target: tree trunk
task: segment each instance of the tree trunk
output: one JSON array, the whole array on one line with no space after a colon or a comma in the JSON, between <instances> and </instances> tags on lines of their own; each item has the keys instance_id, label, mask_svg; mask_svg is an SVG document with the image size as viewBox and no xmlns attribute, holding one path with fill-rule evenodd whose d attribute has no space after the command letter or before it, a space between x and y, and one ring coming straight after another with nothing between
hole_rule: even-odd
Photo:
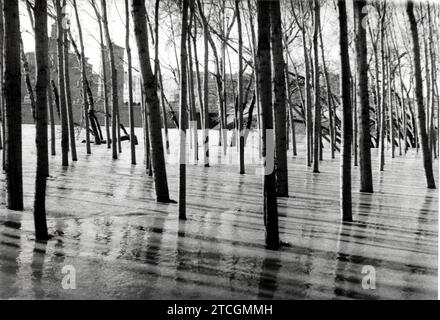
<instances>
[{"instance_id":1,"label":"tree trunk","mask_svg":"<svg viewBox=\"0 0 440 320\"><path fill-rule=\"evenodd\" d=\"M148 41L146 18L145 0L132 0L134 27L142 76L143 80L143 84L149 111L149 115L148 119L150 134L150 138L152 153L152 165L154 177L157 202L170 202L164 153L161 127L160 106L157 94L157 84L151 68Z\"/></svg>"},{"instance_id":2,"label":"tree trunk","mask_svg":"<svg viewBox=\"0 0 440 320\"><path fill-rule=\"evenodd\" d=\"M238 102L238 119L239 141L239 156L240 170L240 174L245 174L245 165L244 158L245 146L244 123L244 119L243 86L243 41L242 26L240 8L240 0L235 0L235 12L237 21L238 33Z\"/></svg>"},{"instance_id":3,"label":"tree trunk","mask_svg":"<svg viewBox=\"0 0 440 320\"><path fill-rule=\"evenodd\" d=\"M321 22L319 20L319 32L320 40L321 54L323 66L325 80L327 93L327 103L329 118L329 128L330 142L331 158L334 159L335 157L335 131L334 127L335 127L333 120L334 118L333 114L334 110L333 109L332 93L330 85L329 75L325 59L324 50L324 45L323 41L322 34Z\"/></svg>"},{"instance_id":4,"label":"tree trunk","mask_svg":"<svg viewBox=\"0 0 440 320\"><path fill-rule=\"evenodd\" d=\"M36 89L36 135L37 163L35 189L34 210L34 220L36 240L48 240L48 234L46 218L46 207L45 203L46 193L46 182L49 164L48 159L48 114L47 110L48 74L48 43L47 20L47 0L36 0L34 9L35 15L35 45L37 74Z\"/></svg>"},{"instance_id":5,"label":"tree trunk","mask_svg":"<svg viewBox=\"0 0 440 320\"><path fill-rule=\"evenodd\" d=\"M288 174L287 161L286 138L286 90L285 65L283 51L281 19L280 1L270 1L271 37L272 59L273 72L274 102L275 128L275 142L276 140L275 157L276 189L278 197L288 197Z\"/></svg>"},{"instance_id":6,"label":"tree trunk","mask_svg":"<svg viewBox=\"0 0 440 320\"><path fill-rule=\"evenodd\" d=\"M95 128L93 116L93 110L88 103L87 96L88 89L87 91L88 84L86 70L86 62L82 29L80 21L79 16L77 5L77 0L73 0L73 4L75 13L76 20L79 37L79 41L81 52L79 61L81 66L82 82L82 90L84 110L83 112L84 116L86 131L86 150L87 154L91 154L90 138L89 127L89 123L92 122L92 128L95 138L95 145L101 145L101 140L99 134Z\"/></svg>"},{"instance_id":7,"label":"tree trunk","mask_svg":"<svg viewBox=\"0 0 440 320\"><path fill-rule=\"evenodd\" d=\"M180 80L180 108L179 113L180 117L179 124L180 122L179 133L180 146L179 159L179 219L186 220L186 159L187 155L186 146L187 115L188 110L187 99L187 92L188 88L187 79L187 47L186 45L188 21L188 12L189 0L183 0L182 7L181 41L180 68L181 73Z\"/></svg>"},{"instance_id":8,"label":"tree trunk","mask_svg":"<svg viewBox=\"0 0 440 320\"><path fill-rule=\"evenodd\" d=\"M257 1L258 12L257 16L258 22L258 67L261 105L262 110L262 149L263 157L266 161L264 171L264 189L263 193L264 203L264 219L266 230L266 245L270 248L277 249L280 243L279 239L278 220L275 174L272 166L274 158L273 150L274 146L273 127L273 118L272 85L271 81L272 77L270 42L271 25L270 16L270 2L264 1Z\"/></svg>"},{"instance_id":9,"label":"tree trunk","mask_svg":"<svg viewBox=\"0 0 440 320\"><path fill-rule=\"evenodd\" d=\"M385 146L386 124L386 97L385 99L386 91L386 80L385 47L385 35L386 3L383 3L383 11L380 18L380 28L381 66L381 91L380 98L381 96L380 118L380 122L379 153L379 167L380 171L384 171L385 159Z\"/></svg>"},{"instance_id":10,"label":"tree trunk","mask_svg":"<svg viewBox=\"0 0 440 320\"><path fill-rule=\"evenodd\" d=\"M341 143L342 147L341 166L341 206L342 220L345 222L352 222L352 205L351 182L351 157L352 135L352 107L350 93L350 62L348 44L347 16L346 9L346 4L344 0L339 0L338 2L340 37L341 71L342 105L342 126Z\"/></svg>"},{"instance_id":11,"label":"tree trunk","mask_svg":"<svg viewBox=\"0 0 440 320\"><path fill-rule=\"evenodd\" d=\"M108 53L110 63L111 81L112 105L112 149L113 159L118 159L118 145L120 142L117 133L119 132L118 117L119 100L118 97L118 86L117 73L112 41L110 35L108 24L107 13L107 7L105 0L101 0L102 12L102 21L105 34Z\"/></svg>"},{"instance_id":12,"label":"tree trunk","mask_svg":"<svg viewBox=\"0 0 440 320\"><path fill-rule=\"evenodd\" d=\"M319 33L320 15L320 7L319 0L314 0L314 27L313 42L313 46L314 54L313 52L314 62L313 61L314 69L314 107L315 111L314 128L314 148L313 173L319 173L319 158L321 146L321 117L320 94L319 56L318 37Z\"/></svg>"},{"instance_id":13,"label":"tree trunk","mask_svg":"<svg viewBox=\"0 0 440 320\"><path fill-rule=\"evenodd\" d=\"M68 31L64 31L64 45L63 49L64 51L63 57L64 61L64 70L65 92L66 102L68 118L69 131L72 161L77 161L77 158L75 132L73 114L73 110L71 94L70 81L70 59L69 50L70 44L68 38ZM88 127L86 127L86 131L88 131Z\"/></svg>"},{"instance_id":14,"label":"tree trunk","mask_svg":"<svg viewBox=\"0 0 440 320\"><path fill-rule=\"evenodd\" d=\"M129 98L128 102L129 112L130 136L131 162L132 166L136 164L135 133L134 120L133 97L133 93L132 70L132 60L130 42L130 21L129 4L128 0L125 0L126 20L126 47L128 66L128 88ZM156 41L158 40L156 37Z\"/></svg>"},{"instance_id":15,"label":"tree trunk","mask_svg":"<svg viewBox=\"0 0 440 320\"><path fill-rule=\"evenodd\" d=\"M65 15L62 11L61 2L60 0L55 0L56 5L57 19L57 27L58 37L57 42L58 64L58 77L59 103L61 122L61 131L62 166L68 166L69 164L68 156L69 150L69 130L68 121L67 106L65 86L64 73L64 51L63 47L64 39L64 35L63 20L65 19Z\"/></svg>"},{"instance_id":16,"label":"tree trunk","mask_svg":"<svg viewBox=\"0 0 440 320\"><path fill-rule=\"evenodd\" d=\"M105 54L106 48L105 48L103 31L102 24L102 20L96 5L95 1L93 0L92 3L98 23L99 28L100 40L101 54L102 76L102 87L104 102L105 121L107 148L110 149L112 145L112 141L110 131L110 113L108 99L109 101L107 82L108 82L107 75L105 60Z\"/></svg>"},{"instance_id":17,"label":"tree trunk","mask_svg":"<svg viewBox=\"0 0 440 320\"><path fill-rule=\"evenodd\" d=\"M204 84L203 93L204 119L204 134L203 132L204 140L204 161L205 167L209 167L209 133L210 127L209 104L209 56L208 35L209 31L207 27L203 27L204 37L204 77L203 86ZM200 7L198 11L202 10ZM200 5L200 3L197 4Z\"/></svg>"},{"instance_id":18,"label":"tree trunk","mask_svg":"<svg viewBox=\"0 0 440 320\"><path fill-rule=\"evenodd\" d=\"M426 130L425 115L425 111L423 103L423 90L420 57L420 49L418 32L416 19L414 13L414 4L412 0L409 0L407 4L407 12L410 24L413 43L413 55L415 72L416 92L417 103L418 109L419 129L422 146L424 166L427 183L428 188L435 189L436 187L433 172L432 163L432 159L428 142L428 136Z\"/></svg>"},{"instance_id":19,"label":"tree trunk","mask_svg":"<svg viewBox=\"0 0 440 320\"><path fill-rule=\"evenodd\" d=\"M1 127L0 129L1 133L0 142L2 153L2 169L5 170L5 152L6 148L5 143L6 138L5 133L5 114L4 91L4 86L0 85L0 114ZM0 16L0 84L4 84L4 27L3 4L3 0L0 0L0 11L1 9Z\"/></svg>"},{"instance_id":20,"label":"tree trunk","mask_svg":"<svg viewBox=\"0 0 440 320\"><path fill-rule=\"evenodd\" d=\"M367 17L367 13L362 11L366 5L366 0L353 0L354 10L355 14L356 38L357 70L357 77L359 84L357 93L360 110L359 151L360 177L360 192L373 193L373 184L371 162L371 153L370 146L371 142L370 131L370 111L368 87L368 72L367 49L366 31L363 25L363 21Z\"/></svg>"},{"instance_id":21,"label":"tree trunk","mask_svg":"<svg viewBox=\"0 0 440 320\"><path fill-rule=\"evenodd\" d=\"M50 121L51 141L51 154L52 156L56 156L56 141L55 122L55 117L53 107L54 100L53 102L53 94L51 88L51 81L49 77L47 86L48 104Z\"/></svg>"},{"instance_id":22,"label":"tree trunk","mask_svg":"<svg viewBox=\"0 0 440 320\"><path fill-rule=\"evenodd\" d=\"M20 37L19 6L18 1L4 1L5 42L5 47L4 57L5 67L4 90L6 106L6 142L5 146L6 150L6 177L7 199L7 207L11 210L23 210L22 153L22 126L21 103L21 76L20 53Z\"/></svg>"},{"instance_id":23,"label":"tree trunk","mask_svg":"<svg viewBox=\"0 0 440 320\"><path fill-rule=\"evenodd\" d=\"M195 87L194 80L193 64L191 42L191 32L192 26L195 21L194 9L193 4L191 4L189 18L190 16L190 21L187 33L187 51L188 59L187 57L188 65L187 71L188 77L188 88L190 107L190 126L189 128L192 134L193 153L193 157L195 164L198 160L198 129L196 111ZM196 51L196 48L193 50Z\"/></svg>"},{"instance_id":24,"label":"tree trunk","mask_svg":"<svg viewBox=\"0 0 440 320\"><path fill-rule=\"evenodd\" d=\"M260 98L258 73L254 71L255 79L255 94L256 98L257 116L258 142L258 149L259 153L258 154L259 158L261 158L261 147L262 149L261 140L261 117ZM253 16L253 12L250 0L247 0L247 2L249 13L249 19L251 35L252 53L253 53L254 67L255 71L258 67L257 50L257 45L256 40L254 23Z\"/></svg>"}]
</instances>

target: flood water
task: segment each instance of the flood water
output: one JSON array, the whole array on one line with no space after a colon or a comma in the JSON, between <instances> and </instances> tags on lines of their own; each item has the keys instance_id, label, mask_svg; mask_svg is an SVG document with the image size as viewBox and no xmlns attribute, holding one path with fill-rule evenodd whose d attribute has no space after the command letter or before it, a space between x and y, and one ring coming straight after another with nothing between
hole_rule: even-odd
<instances>
[{"instance_id":1,"label":"flood water","mask_svg":"<svg viewBox=\"0 0 440 320\"><path fill-rule=\"evenodd\" d=\"M359 177L357 168L353 167L353 201L354 223L345 225L340 224L339 199L339 159L330 160L327 144L319 175L306 166L303 145L299 145L298 158L288 154L290 198L279 199L280 238L289 244L278 251L267 250L264 245L264 230L262 210L262 178L255 173L258 161L257 135L250 136L246 153L248 174L240 176L232 158L236 156L236 147L229 147L227 157L217 145L216 132L211 132L211 168L205 168L202 162L188 165L187 222L178 221L178 204L159 204L155 202L154 185L143 164L143 146L137 146L138 166L130 165L129 142L123 142L123 152L116 162L105 145L92 147L92 155L85 155L85 145L77 141L79 161L64 170L61 166L60 144L57 140L57 157L51 157L47 202L49 231L55 237L46 243L34 242L32 212L35 163L34 126L24 126L24 184L25 210L22 214L5 209L4 173L0 173L0 299L304 299L343 299L347 298L388 299L437 299L438 229L438 191L426 189L421 153L410 151L406 157L386 158L385 172L378 173L377 152L373 148L374 195L358 193ZM178 200L178 167L173 160L178 150L177 130L170 130L171 153L167 170L171 198ZM71 265L76 271L76 290L63 289L63 269ZM364 269L374 267L376 279L375 289L363 289ZM434 169L438 184L438 163L436 159ZM144 138L138 129L139 142Z\"/></svg>"}]
</instances>

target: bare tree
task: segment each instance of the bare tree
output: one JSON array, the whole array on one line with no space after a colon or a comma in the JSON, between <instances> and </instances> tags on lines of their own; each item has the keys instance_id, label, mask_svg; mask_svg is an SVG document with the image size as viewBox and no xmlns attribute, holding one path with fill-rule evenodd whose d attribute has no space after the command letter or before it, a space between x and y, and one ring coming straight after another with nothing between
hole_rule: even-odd
<instances>
[{"instance_id":1,"label":"bare tree","mask_svg":"<svg viewBox=\"0 0 440 320\"><path fill-rule=\"evenodd\" d=\"M71 154L72 161L77 161L76 143L74 126L73 111L71 92L70 83L70 56L69 51L70 43L68 37L68 29L63 32L64 37L63 46L64 53L63 54L64 80L64 84L67 110L69 131ZM70 25L67 27L70 28ZM85 129L88 130L88 128Z\"/></svg>"},{"instance_id":2,"label":"bare tree","mask_svg":"<svg viewBox=\"0 0 440 320\"><path fill-rule=\"evenodd\" d=\"M188 12L189 0L183 0L182 7L181 33L180 60L180 108L179 113L180 117L179 122L180 123L179 132L180 149L179 154L179 219L186 220L186 158L187 154L186 149L186 132L188 119L187 118L188 107L187 102L187 92L188 88L187 81L187 48L186 44L188 23Z\"/></svg>"},{"instance_id":3,"label":"bare tree","mask_svg":"<svg viewBox=\"0 0 440 320\"><path fill-rule=\"evenodd\" d=\"M36 90L36 132L37 164L35 189L34 212L34 220L36 240L48 240L48 235L46 217L46 207L45 203L46 195L46 182L49 164L48 159L48 124L47 99L48 73L48 42L47 19L47 0L35 0L34 10L35 16L35 45L37 73Z\"/></svg>"},{"instance_id":4,"label":"bare tree","mask_svg":"<svg viewBox=\"0 0 440 320\"><path fill-rule=\"evenodd\" d=\"M4 1L3 6L5 30L4 47L4 59L5 67L4 84L5 106L6 132L6 152L5 156L6 178L7 202L7 207L12 210L23 210L23 185L22 162L22 126L21 103L21 76L20 53L20 34L19 7L18 1Z\"/></svg>"},{"instance_id":5,"label":"bare tree","mask_svg":"<svg viewBox=\"0 0 440 320\"><path fill-rule=\"evenodd\" d=\"M107 81L108 83L105 59L106 50L104 40L103 30L102 23L102 18L98 10L97 4L96 4L95 0L91 0L91 3L94 9L96 17L98 22L100 38L101 56L102 78L102 88L104 101L105 123L107 144L107 148L110 149L112 146L112 141L110 131L110 113L108 92Z\"/></svg>"},{"instance_id":6,"label":"bare tree","mask_svg":"<svg viewBox=\"0 0 440 320\"><path fill-rule=\"evenodd\" d=\"M58 68L58 77L59 99L58 103L60 108L61 124L61 132L62 166L68 166L69 164L68 156L69 150L69 130L68 121L67 106L65 85L64 74L64 31L63 22L65 15L62 10L61 0L54 0L57 16L57 31L58 33L57 38ZM63 5L65 5L65 0L64 0Z\"/></svg>"},{"instance_id":7,"label":"bare tree","mask_svg":"<svg viewBox=\"0 0 440 320\"><path fill-rule=\"evenodd\" d=\"M161 127L160 106L157 94L157 84L151 67L150 60L148 36L146 18L145 0L133 0L132 5L132 12L134 24L134 29L137 45L143 83L149 115L148 119L150 136L150 140L152 152L152 165L154 177L157 202L170 202L163 145Z\"/></svg>"},{"instance_id":8,"label":"bare tree","mask_svg":"<svg viewBox=\"0 0 440 320\"><path fill-rule=\"evenodd\" d=\"M133 90L132 67L132 59L130 43L130 22L129 5L128 0L125 0L126 20L126 47L128 66L128 88L129 98L128 102L129 112L130 134L131 159L131 162L134 166L136 163L135 137L134 117L133 100Z\"/></svg>"},{"instance_id":9,"label":"bare tree","mask_svg":"<svg viewBox=\"0 0 440 320\"><path fill-rule=\"evenodd\" d=\"M319 164L321 148L321 115L320 92L320 85L319 62L319 50L318 39L319 35L320 15L320 7L319 0L314 0L314 22L313 45L313 55L314 77L313 75L314 83L314 108L315 112L314 125L314 136L313 169L313 173L319 173Z\"/></svg>"},{"instance_id":10,"label":"bare tree","mask_svg":"<svg viewBox=\"0 0 440 320\"><path fill-rule=\"evenodd\" d=\"M286 127L287 118L286 111L286 90L285 67L282 37L281 18L280 1L270 1L271 32L272 64L273 68L274 96L275 133L276 148L275 149L275 162L276 184L277 195L280 197L288 197L288 177L286 141L286 136L287 132Z\"/></svg>"},{"instance_id":11,"label":"bare tree","mask_svg":"<svg viewBox=\"0 0 440 320\"><path fill-rule=\"evenodd\" d=\"M276 249L280 246L278 223L278 215L275 173L268 165L272 157L271 150L274 146L273 127L273 118L272 85L271 81L272 77L270 40L271 27L270 10L270 2L266 1L257 1L258 39L258 66L260 93L262 117L262 150L263 156L266 160L266 165L264 175L264 189L263 193L264 203L264 219L266 230L266 244L269 248Z\"/></svg>"},{"instance_id":12,"label":"bare tree","mask_svg":"<svg viewBox=\"0 0 440 320\"><path fill-rule=\"evenodd\" d=\"M407 12L409 19L413 45L413 54L416 86L415 91L417 100L418 112L419 128L420 138L422 146L424 166L427 183L428 188L435 189L436 187L433 173L431 151L429 146L428 135L426 129L426 120L425 111L423 103L423 88L421 70L419 37L417 23L414 13L414 4L412 0L408 0L407 7Z\"/></svg>"},{"instance_id":13,"label":"bare tree","mask_svg":"<svg viewBox=\"0 0 440 320\"><path fill-rule=\"evenodd\" d=\"M117 142L120 142L120 139L118 139L117 132L119 132L118 121L118 110L119 106L118 89L118 85L117 72L115 60L113 45L110 34L108 25L107 10L107 6L105 0L101 0L102 14L102 21L103 27L105 34L108 51L109 60L110 64L111 80L112 104L112 149L113 159L118 159Z\"/></svg>"},{"instance_id":14,"label":"bare tree","mask_svg":"<svg viewBox=\"0 0 440 320\"><path fill-rule=\"evenodd\" d=\"M345 0L338 0L340 39L341 69L342 108L342 135L341 178L341 195L340 193L342 221L352 221L352 204L351 181L351 164L352 130L352 107L350 93L350 63L348 43L347 17Z\"/></svg>"},{"instance_id":15,"label":"bare tree","mask_svg":"<svg viewBox=\"0 0 440 320\"><path fill-rule=\"evenodd\" d=\"M82 27L80 22L77 4L77 0L73 0L73 4L79 37L79 43L81 52L80 53L79 61L81 66L82 84L82 90L84 110L85 130L86 137L85 142L86 140L86 150L87 154L91 154L90 138L89 127L90 120L93 122L93 119L90 119L89 110L90 107L88 103L87 96L87 82L86 65L84 45ZM99 135L97 130L93 130L95 138L95 144L97 145L101 144ZM96 127L92 125L92 128Z\"/></svg>"},{"instance_id":16,"label":"bare tree","mask_svg":"<svg viewBox=\"0 0 440 320\"><path fill-rule=\"evenodd\" d=\"M370 111L368 87L368 72L367 49L366 31L363 22L367 15L367 12L363 11L366 5L366 0L353 0L354 10L355 15L356 35L357 70L357 77L359 82L358 91L358 98L360 109L360 122L359 145L360 169L360 191L371 193L373 192L373 184L371 162L371 153L370 146L371 142L370 131Z\"/></svg>"}]
</instances>

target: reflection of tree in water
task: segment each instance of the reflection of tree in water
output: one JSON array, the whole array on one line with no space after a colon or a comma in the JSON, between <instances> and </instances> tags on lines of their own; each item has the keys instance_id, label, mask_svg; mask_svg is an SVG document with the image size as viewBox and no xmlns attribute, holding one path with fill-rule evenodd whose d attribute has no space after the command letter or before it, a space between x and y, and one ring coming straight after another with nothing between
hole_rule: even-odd
<instances>
[{"instance_id":1,"label":"reflection of tree in water","mask_svg":"<svg viewBox=\"0 0 440 320\"><path fill-rule=\"evenodd\" d=\"M8 299L16 297L18 293L18 288L16 284L20 267L18 260L20 254L22 250L21 245L21 222L14 221L14 217L8 217L0 228L0 254L4 257L0 262L0 274L5 275L0 278L0 299Z\"/></svg>"},{"instance_id":2,"label":"reflection of tree in water","mask_svg":"<svg viewBox=\"0 0 440 320\"><path fill-rule=\"evenodd\" d=\"M362 287L362 280L363 276L362 271L363 266L370 265L376 268L379 267L377 259L372 259L358 255L353 255L346 252L355 252L354 247L360 245L357 243L353 243L353 229L356 225L349 223L343 223L341 227L339 235L338 250L336 257L336 262L334 282L334 294L335 298L342 297L357 299L373 299L376 297L375 290L364 290ZM377 281L376 284L377 290L380 285Z\"/></svg>"},{"instance_id":3,"label":"reflection of tree in water","mask_svg":"<svg viewBox=\"0 0 440 320\"><path fill-rule=\"evenodd\" d=\"M266 252L266 255L262 263L261 271L259 276L258 293L258 299L273 299L278 287L277 277L282 265L280 259L278 252Z\"/></svg>"},{"instance_id":4,"label":"reflection of tree in water","mask_svg":"<svg viewBox=\"0 0 440 320\"><path fill-rule=\"evenodd\" d=\"M31 276L33 285L34 295L34 299L41 299L45 298L45 293L42 282L44 268L45 262L45 258L47 250L47 242L35 242L32 256L31 269Z\"/></svg>"}]
</instances>

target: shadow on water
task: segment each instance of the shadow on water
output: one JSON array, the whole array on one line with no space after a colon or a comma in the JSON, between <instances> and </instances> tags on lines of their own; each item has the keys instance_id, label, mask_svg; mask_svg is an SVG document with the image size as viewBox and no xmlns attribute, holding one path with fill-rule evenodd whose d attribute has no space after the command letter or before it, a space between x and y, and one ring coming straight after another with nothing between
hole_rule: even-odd
<instances>
[{"instance_id":1,"label":"shadow on water","mask_svg":"<svg viewBox=\"0 0 440 320\"><path fill-rule=\"evenodd\" d=\"M45 262L45 258L47 250L47 242L35 242L35 243L32 255L31 270L31 274L33 287L34 295L36 299L41 299L45 297L45 292L42 285L42 281Z\"/></svg>"},{"instance_id":2,"label":"shadow on water","mask_svg":"<svg viewBox=\"0 0 440 320\"><path fill-rule=\"evenodd\" d=\"M6 217L6 221L0 227L0 254L2 258L0 261L0 274L3 275L0 279L0 299L8 299L16 297L19 293L19 289L16 282L20 268L19 257L22 251L21 242L21 222L18 221L17 218L11 215Z\"/></svg>"},{"instance_id":3,"label":"shadow on water","mask_svg":"<svg viewBox=\"0 0 440 320\"><path fill-rule=\"evenodd\" d=\"M266 254L264 259L262 262L261 270L259 275L258 292L257 299L273 299L274 295L278 288L278 279L277 281L278 274L282 266L280 258L281 252L270 252L266 250Z\"/></svg>"},{"instance_id":4,"label":"shadow on water","mask_svg":"<svg viewBox=\"0 0 440 320\"><path fill-rule=\"evenodd\" d=\"M372 266L377 269L377 260L358 255L353 255L349 252L356 252L353 247L357 245L353 241L353 235L356 225L351 223L342 223L340 229L338 237L335 272L334 281L334 298L338 298L343 297L353 299L375 299L374 295L370 295L368 291L363 289L362 284L362 270L364 266Z\"/></svg>"}]
</instances>

